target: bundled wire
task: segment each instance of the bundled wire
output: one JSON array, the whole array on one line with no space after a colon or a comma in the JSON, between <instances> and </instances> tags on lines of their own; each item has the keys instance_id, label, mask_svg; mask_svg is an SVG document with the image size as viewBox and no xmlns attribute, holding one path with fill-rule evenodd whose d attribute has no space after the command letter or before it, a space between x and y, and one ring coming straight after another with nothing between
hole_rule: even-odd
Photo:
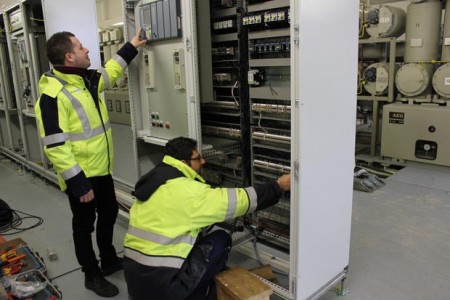
<instances>
[{"instance_id":1,"label":"bundled wire","mask_svg":"<svg viewBox=\"0 0 450 300\"><path fill-rule=\"evenodd\" d=\"M43 219L37 216L30 215L30 214L15 210L11 209L7 203L0 198L0 234L5 235L11 235L19 233L37 227L43 223ZM32 219L36 220L35 224L31 225L27 227L20 227L25 219ZM14 230L13 232L9 232L10 230Z\"/></svg>"}]
</instances>

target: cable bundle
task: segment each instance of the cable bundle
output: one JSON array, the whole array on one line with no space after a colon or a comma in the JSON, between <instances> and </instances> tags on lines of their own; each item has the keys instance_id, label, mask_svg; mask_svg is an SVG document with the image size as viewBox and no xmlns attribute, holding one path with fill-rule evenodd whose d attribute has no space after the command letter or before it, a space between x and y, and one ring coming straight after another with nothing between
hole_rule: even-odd
<instances>
[{"instance_id":1,"label":"cable bundle","mask_svg":"<svg viewBox=\"0 0 450 300\"><path fill-rule=\"evenodd\" d=\"M43 223L43 219L39 217L35 216L19 211L11 209L7 203L0 198L0 234L5 235L11 235L19 233L29 229L35 228ZM30 226L21 228L20 226L25 219L37 219L36 223ZM16 230L13 232L5 233L11 230ZM26 216L22 218L19 213Z\"/></svg>"},{"instance_id":2,"label":"cable bundle","mask_svg":"<svg viewBox=\"0 0 450 300\"><path fill-rule=\"evenodd\" d=\"M0 227L2 227L11 223L13 219L13 216L12 211L7 203L1 199L0 200Z\"/></svg>"}]
</instances>

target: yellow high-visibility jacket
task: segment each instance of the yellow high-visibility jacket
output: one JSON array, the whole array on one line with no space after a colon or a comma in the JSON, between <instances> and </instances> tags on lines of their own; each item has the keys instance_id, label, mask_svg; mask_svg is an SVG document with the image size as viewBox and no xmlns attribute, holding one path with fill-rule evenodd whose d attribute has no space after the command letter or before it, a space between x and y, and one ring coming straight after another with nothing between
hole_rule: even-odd
<instances>
[{"instance_id":1,"label":"yellow high-visibility jacket","mask_svg":"<svg viewBox=\"0 0 450 300\"><path fill-rule=\"evenodd\" d=\"M40 77L39 86L40 97L35 106L36 117L45 152L58 175L58 180L61 190L65 191L68 187L75 196L82 196L92 188L87 178L111 174L113 169L113 151L112 136L107 107L101 95L104 90L111 86L119 79L127 65L137 54L136 48L130 43L126 43L111 60L106 63L105 67L97 70L86 70L75 68L69 69L62 66L57 66Z\"/></svg>"},{"instance_id":2,"label":"yellow high-visibility jacket","mask_svg":"<svg viewBox=\"0 0 450 300\"><path fill-rule=\"evenodd\" d=\"M202 228L218 222L232 219L254 211L277 203L281 195L281 190L276 182L264 184L259 187L235 188L213 188L205 183L204 179L185 163L170 156L166 155L162 163L141 178L136 185L135 194L137 198L130 211L130 219L128 231L125 237L124 245L125 249L124 255L143 265L151 267L161 267L180 268L193 247Z\"/></svg>"}]
</instances>

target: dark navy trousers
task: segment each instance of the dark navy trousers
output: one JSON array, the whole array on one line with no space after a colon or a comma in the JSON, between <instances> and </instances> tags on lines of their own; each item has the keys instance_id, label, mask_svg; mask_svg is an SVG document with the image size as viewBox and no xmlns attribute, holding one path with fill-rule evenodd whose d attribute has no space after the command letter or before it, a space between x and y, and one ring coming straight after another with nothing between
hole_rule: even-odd
<instances>
[{"instance_id":1,"label":"dark navy trousers","mask_svg":"<svg viewBox=\"0 0 450 300\"><path fill-rule=\"evenodd\" d=\"M91 183L94 194L94 199L87 203L81 203L78 197L73 196L68 190L67 193L73 215L72 222L72 226L75 251L78 263L82 266L82 270L88 278L100 274L100 270L92 242L92 234L96 229L96 240L100 255L102 265L107 266L112 264L117 260L116 251L112 243L114 226L118 213L118 205L115 194L113 180L111 175L105 176L87 178ZM97 219L96 228L94 226Z\"/></svg>"},{"instance_id":2,"label":"dark navy trousers","mask_svg":"<svg viewBox=\"0 0 450 300\"><path fill-rule=\"evenodd\" d=\"M214 285L214 276L225 268L232 242L230 235L226 232L222 230L217 230L198 240L180 269L164 267L151 267L140 264L130 258L124 257L124 272L127 283L128 291L131 300L146 300L150 299L161 300L198 300L210 298L215 300L215 295L209 295Z\"/></svg>"}]
</instances>

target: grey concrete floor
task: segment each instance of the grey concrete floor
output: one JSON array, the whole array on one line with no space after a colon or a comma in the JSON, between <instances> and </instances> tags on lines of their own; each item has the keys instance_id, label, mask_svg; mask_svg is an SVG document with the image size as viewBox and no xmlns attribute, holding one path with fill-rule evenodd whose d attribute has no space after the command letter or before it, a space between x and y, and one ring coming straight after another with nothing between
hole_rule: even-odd
<instances>
[{"instance_id":1,"label":"grey concrete floor","mask_svg":"<svg viewBox=\"0 0 450 300\"><path fill-rule=\"evenodd\" d=\"M327 292L321 299L375 300L382 299L389 300L450 299L450 187L450 170L446 168L425 167L405 168L387 180L386 186L372 193L354 192L352 227L349 270L344 296L337 296L334 290ZM44 219L44 223L38 227L19 234L4 237L8 240L19 236L43 256L48 268L48 275L63 293L63 297L68 300L91 299L101 299L83 287L83 275L76 262L71 239L71 214L65 194L61 193L58 189L32 174L23 172L19 166L0 156L0 198L6 201L12 209L39 216ZM127 299L126 287L122 271L107 277L119 287L121 294L111 299ZM120 251L126 221L122 219L117 224L115 246ZM50 247L55 249L59 256L58 262L46 261L46 250Z\"/></svg>"},{"instance_id":2,"label":"grey concrete floor","mask_svg":"<svg viewBox=\"0 0 450 300\"><path fill-rule=\"evenodd\" d=\"M45 222L38 227L13 235L4 235L4 239L8 240L19 237L26 241L31 248L39 253L47 267L47 275L62 293L64 300L83 300L104 299L84 288L84 276L76 260L73 245L71 226L71 220L72 216L66 195L53 185L28 172L23 172L21 167L0 155L0 199L4 200L13 209L43 218ZM119 287L120 293L111 299L128 299L125 280L124 281L123 270L107 277ZM123 219L119 219L116 226L116 233L114 243L117 251L121 251L124 232L126 226ZM50 261L47 257L47 248L53 249L58 254L58 260ZM34 224L35 220L25 220L20 227L26 227Z\"/></svg>"},{"instance_id":3,"label":"grey concrete floor","mask_svg":"<svg viewBox=\"0 0 450 300\"><path fill-rule=\"evenodd\" d=\"M344 298L350 300L380 299L395 300L450 299L450 286L449 282L450 268L450 170L442 168L427 168L412 169L405 168L387 180L386 186L372 193L354 192L349 271L346 285L348 292ZM330 293L322 299L338 299ZM436 186L436 182L443 183Z\"/></svg>"}]
</instances>

